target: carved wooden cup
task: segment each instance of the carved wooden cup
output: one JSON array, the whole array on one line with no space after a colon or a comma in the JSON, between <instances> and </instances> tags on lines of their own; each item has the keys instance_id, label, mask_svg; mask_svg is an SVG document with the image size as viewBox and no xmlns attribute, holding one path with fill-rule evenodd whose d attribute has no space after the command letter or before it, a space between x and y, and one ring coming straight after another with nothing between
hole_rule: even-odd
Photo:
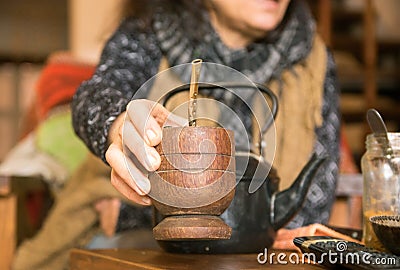
<instances>
[{"instance_id":1,"label":"carved wooden cup","mask_svg":"<svg viewBox=\"0 0 400 270\"><path fill-rule=\"evenodd\" d=\"M151 186L151 196L155 207L165 218L153 228L153 234L156 240L192 240L229 239L231 235L231 228L219 217L228 207L233 199L236 181L234 151L234 141L233 132L219 127L164 127L162 143L156 147L162 161L159 169L149 175Z\"/></svg>"}]
</instances>

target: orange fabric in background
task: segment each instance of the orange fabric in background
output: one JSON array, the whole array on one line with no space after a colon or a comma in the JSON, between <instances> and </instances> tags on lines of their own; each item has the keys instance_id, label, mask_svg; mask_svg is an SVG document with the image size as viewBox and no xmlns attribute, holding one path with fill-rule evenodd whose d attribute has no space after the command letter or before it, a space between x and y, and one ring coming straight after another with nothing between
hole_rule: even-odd
<instances>
[{"instance_id":1,"label":"orange fabric in background","mask_svg":"<svg viewBox=\"0 0 400 270\"><path fill-rule=\"evenodd\" d=\"M36 107L40 119L45 118L50 110L56 106L70 102L79 85L85 80L89 79L93 75L95 68L94 66L80 63L80 62L53 60L54 61L49 61L42 71L36 86Z\"/></svg>"}]
</instances>

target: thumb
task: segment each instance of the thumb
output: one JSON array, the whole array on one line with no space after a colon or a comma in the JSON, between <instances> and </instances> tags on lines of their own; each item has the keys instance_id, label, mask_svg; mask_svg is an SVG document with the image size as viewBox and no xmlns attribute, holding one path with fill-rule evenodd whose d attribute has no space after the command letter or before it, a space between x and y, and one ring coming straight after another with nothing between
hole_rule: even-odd
<instances>
[{"instance_id":1,"label":"thumb","mask_svg":"<svg viewBox=\"0 0 400 270\"><path fill-rule=\"evenodd\" d=\"M188 123L187 122L188 120L175 114L171 112L159 103L154 103L151 109L151 113L159 125L161 127L165 125L172 126L183 126Z\"/></svg>"}]
</instances>

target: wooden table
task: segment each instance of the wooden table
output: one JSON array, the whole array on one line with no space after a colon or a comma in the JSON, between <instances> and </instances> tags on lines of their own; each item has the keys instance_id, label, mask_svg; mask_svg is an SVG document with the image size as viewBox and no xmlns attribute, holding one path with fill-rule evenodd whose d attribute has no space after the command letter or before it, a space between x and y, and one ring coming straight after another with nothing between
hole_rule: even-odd
<instances>
[{"instance_id":1,"label":"wooden table","mask_svg":"<svg viewBox=\"0 0 400 270\"><path fill-rule=\"evenodd\" d=\"M321 265L303 264L293 264L289 263L289 255L295 252L276 250L268 250L268 257L272 252L279 253L285 253L288 264L277 264L277 256L274 257L274 265L267 262L264 264L260 264L257 259L258 254L239 254L217 255L174 254L156 250L120 249L92 250L74 249L71 251L70 270L85 270L89 269L104 270L112 270L149 269L202 269L200 270L210 269L295 269L299 270L304 269L323 269Z\"/></svg>"}]
</instances>

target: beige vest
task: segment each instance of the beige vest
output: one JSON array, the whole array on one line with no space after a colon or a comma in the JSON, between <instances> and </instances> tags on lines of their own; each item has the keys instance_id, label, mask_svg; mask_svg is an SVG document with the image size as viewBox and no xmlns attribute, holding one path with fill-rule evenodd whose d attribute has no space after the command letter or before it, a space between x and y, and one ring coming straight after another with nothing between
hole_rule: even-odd
<instances>
[{"instance_id":1,"label":"beige vest","mask_svg":"<svg viewBox=\"0 0 400 270\"><path fill-rule=\"evenodd\" d=\"M281 188L287 188L293 181L307 162L312 153L315 142L315 128L322 125L322 105L323 101L324 85L327 63L327 54L326 47L320 37L316 36L313 44L312 51L306 59L293 67L293 71L291 70L284 71L282 75L283 87L280 98L279 111L275 122L277 138L275 159L273 165L276 168L281 179ZM278 95L279 84L277 81L273 81L267 86Z\"/></svg>"}]
</instances>

